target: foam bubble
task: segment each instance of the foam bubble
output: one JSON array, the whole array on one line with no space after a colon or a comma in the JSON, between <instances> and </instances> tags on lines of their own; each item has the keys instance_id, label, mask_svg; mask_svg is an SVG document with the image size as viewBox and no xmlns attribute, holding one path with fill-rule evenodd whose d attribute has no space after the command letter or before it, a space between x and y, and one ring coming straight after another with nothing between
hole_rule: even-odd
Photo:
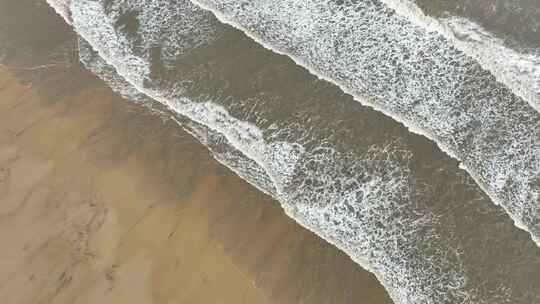
<instances>
[{"instance_id":1,"label":"foam bubble","mask_svg":"<svg viewBox=\"0 0 540 304\"><path fill-rule=\"evenodd\" d=\"M48 4L61 16L63 17L68 24L71 24L72 20L71 21L70 11L69 7L71 3L71 0L47 0Z\"/></svg>"},{"instance_id":2,"label":"foam bubble","mask_svg":"<svg viewBox=\"0 0 540 304\"><path fill-rule=\"evenodd\" d=\"M381 111L433 140L444 150L461 161L468 171L497 204L503 206L519 227L525 227L536 241L540 240L540 212L536 198L540 192L540 145L540 115L529 104L502 85L473 59L457 49L445 38L438 33L412 23L408 18L398 15L380 1L342 1L312 0L304 2L298 10L296 1L193 0L200 6L214 12L220 20L241 29L257 41L276 52L287 55L317 75L338 85L345 91L357 97L360 102ZM289 33L305 29L303 35ZM365 94L376 97L372 99L360 98ZM298 22L306 23L305 27L296 26ZM294 38L299 35L305 38L299 40Z\"/></svg>"},{"instance_id":3,"label":"foam bubble","mask_svg":"<svg viewBox=\"0 0 540 304\"><path fill-rule=\"evenodd\" d=\"M506 46L504 41L475 23L465 18L457 16L452 16L438 19L427 15L411 0L381 0L388 6L415 23L426 28L427 30L436 31L449 40L453 45L472 57L488 70L500 81L511 88L513 92L527 101L538 111L540 111L540 52L524 49L520 50Z\"/></svg>"},{"instance_id":4,"label":"foam bubble","mask_svg":"<svg viewBox=\"0 0 540 304\"><path fill-rule=\"evenodd\" d=\"M176 119L212 150L216 158L253 184L274 196L292 218L343 250L362 266L374 273L397 303L536 303L540 298L537 281L521 284L524 277L536 277L539 250L524 234L516 230L501 211L487 201L468 176L455 169L449 159L436 152L427 159L415 158L413 151L420 152L411 142L419 140L382 115L350 102L334 103L336 95L319 98L326 85L313 79L304 84L307 89L280 97L285 88L274 89L266 87L264 74L280 72L272 65L255 73L263 83L247 81L253 74L241 72L250 68L243 58L262 51L253 43L244 45L242 56L229 52L236 59L225 63L218 55L224 52L222 41L242 43L243 36L221 25L209 14L190 4L179 1L81 1L72 4L73 26L97 51L107 65L93 70L100 74L119 74L102 78L122 82L117 87L129 96L149 98L167 106L175 115ZM168 13L179 18L190 13L193 22L212 28L202 41L195 39L193 45L181 43L177 52L173 43L160 43L201 33L196 27L186 30L172 18L163 18ZM226 85L232 85L219 72L232 66L242 86L256 86L256 91L227 97ZM380 131L373 128L375 120L390 127ZM192 60L200 53L213 54L198 62ZM265 53L253 61L272 60L271 54ZM187 57L187 65L170 65ZM206 81L202 85L188 83L201 78ZM304 18L311 14L307 5L303 13ZM289 81L293 74L279 74ZM218 77L215 83L203 77ZM146 16L145 22L138 22L140 16ZM153 19L151 13L140 10L156 11ZM317 28L319 23L313 22L310 26ZM93 62L83 55L84 62Z\"/></svg>"}]
</instances>

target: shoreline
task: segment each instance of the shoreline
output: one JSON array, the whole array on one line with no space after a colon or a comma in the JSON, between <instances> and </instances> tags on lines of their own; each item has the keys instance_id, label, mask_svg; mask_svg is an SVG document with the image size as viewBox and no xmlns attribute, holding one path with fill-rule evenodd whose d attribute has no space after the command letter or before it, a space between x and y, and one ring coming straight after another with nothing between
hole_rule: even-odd
<instances>
[{"instance_id":1,"label":"shoreline","mask_svg":"<svg viewBox=\"0 0 540 304\"><path fill-rule=\"evenodd\" d=\"M123 100L101 84L81 88L55 99L58 94L45 94L39 90L63 85L69 74L52 77L32 88L23 85L5 68L0 67L0 206L0 240L7 249L0 254L0 296L9 303L94 303L98 302L135 303L298 303L309 298L310 303L355 303L363 300L370 303L391 303L383 288L372 275L358 266L339 250L294 223L277 204L216 162L205 148L171 122L166 122Z\"/></svg>"}]
</instances>

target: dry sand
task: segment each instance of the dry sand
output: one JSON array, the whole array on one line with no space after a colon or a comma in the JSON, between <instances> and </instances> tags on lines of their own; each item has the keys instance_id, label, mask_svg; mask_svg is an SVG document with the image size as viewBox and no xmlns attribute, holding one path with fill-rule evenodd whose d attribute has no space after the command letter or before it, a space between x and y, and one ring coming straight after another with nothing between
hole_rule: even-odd
<instances>
[{"instance_id":1,"label":"dry sand","mask_svg":"<svg viewBox=\"0 0 540 304\"><path fill-rule=\"evenodd\" d=\"M205 148L171 122L163 122L144 109L128 103L115 95L102 84L77 90L72 94L44 94L51 87L61 87L71 76L54 77L33 88L25 87L8 69L0 68L0 304L79 303L292 303L391 303L384 291L372 275L364 271L346 256L285 216L277 203L258 192L213 160Z\"/></svg>"}]
</instances>

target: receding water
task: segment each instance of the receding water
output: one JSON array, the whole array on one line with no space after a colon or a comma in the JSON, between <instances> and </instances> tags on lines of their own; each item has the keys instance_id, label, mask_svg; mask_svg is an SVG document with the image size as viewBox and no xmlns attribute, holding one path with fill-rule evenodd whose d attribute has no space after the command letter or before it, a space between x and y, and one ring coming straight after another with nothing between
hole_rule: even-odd
<instances>
[{"instance_id":1,"label":"receding water","mask_svg":"<svg viewBox=\"0 0 540 304\"><path fill-rule=\"evenodd\" d=\"M539 7L523 1L522 10L512 10L498 2L482 7L418 2L418 6L399 7L399 1L233 1L141 0L123 1L73 0L64 14L79 36L79 58L88 68L124 96L158 110L165 108L174 113L179 122L213 152L214 157L253 185L278 200L289 216L347 253L356 263L375 274L396 303L540 303L540 249L532 239L540 236L540 214L538 206L540 161L540 115L536 110L536 88L521 84L535 81L535 60L525 61L532 71L515 74L514 65L497 70L499 56L477 59L494 45L519 55L537 50L534 23L516 23L514 28L500 23L525 10L532 21ZM470 39L461 40L424 21L450 16L464 18L490 35L483 53L470 52ZM422 8L426 15L411 15Z\"/></svg>"}]
</instances>

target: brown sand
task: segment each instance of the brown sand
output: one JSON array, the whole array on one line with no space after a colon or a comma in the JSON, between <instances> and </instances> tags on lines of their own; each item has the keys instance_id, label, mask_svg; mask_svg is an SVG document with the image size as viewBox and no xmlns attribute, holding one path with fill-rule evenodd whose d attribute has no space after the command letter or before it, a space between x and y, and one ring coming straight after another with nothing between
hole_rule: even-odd
<instances>
[{"instance_id":1,"label":"brown sand","mask_svg":"<svg viewBox=\"0 0 540 304\"><path fill-rule=\"evenodd\" d=\"M24 87L6 68L0 69L0 304L77 303L387 303L392 303L377 281L343 254L285 216L277 203L261 194L214 161L206 150L171 122L163 122L143 109L125 102L103 85L80 90L74 95L55 100L35 89ZM60 86L61 80L56 79L41 86Z\"/></svg>"}]
</instances>

